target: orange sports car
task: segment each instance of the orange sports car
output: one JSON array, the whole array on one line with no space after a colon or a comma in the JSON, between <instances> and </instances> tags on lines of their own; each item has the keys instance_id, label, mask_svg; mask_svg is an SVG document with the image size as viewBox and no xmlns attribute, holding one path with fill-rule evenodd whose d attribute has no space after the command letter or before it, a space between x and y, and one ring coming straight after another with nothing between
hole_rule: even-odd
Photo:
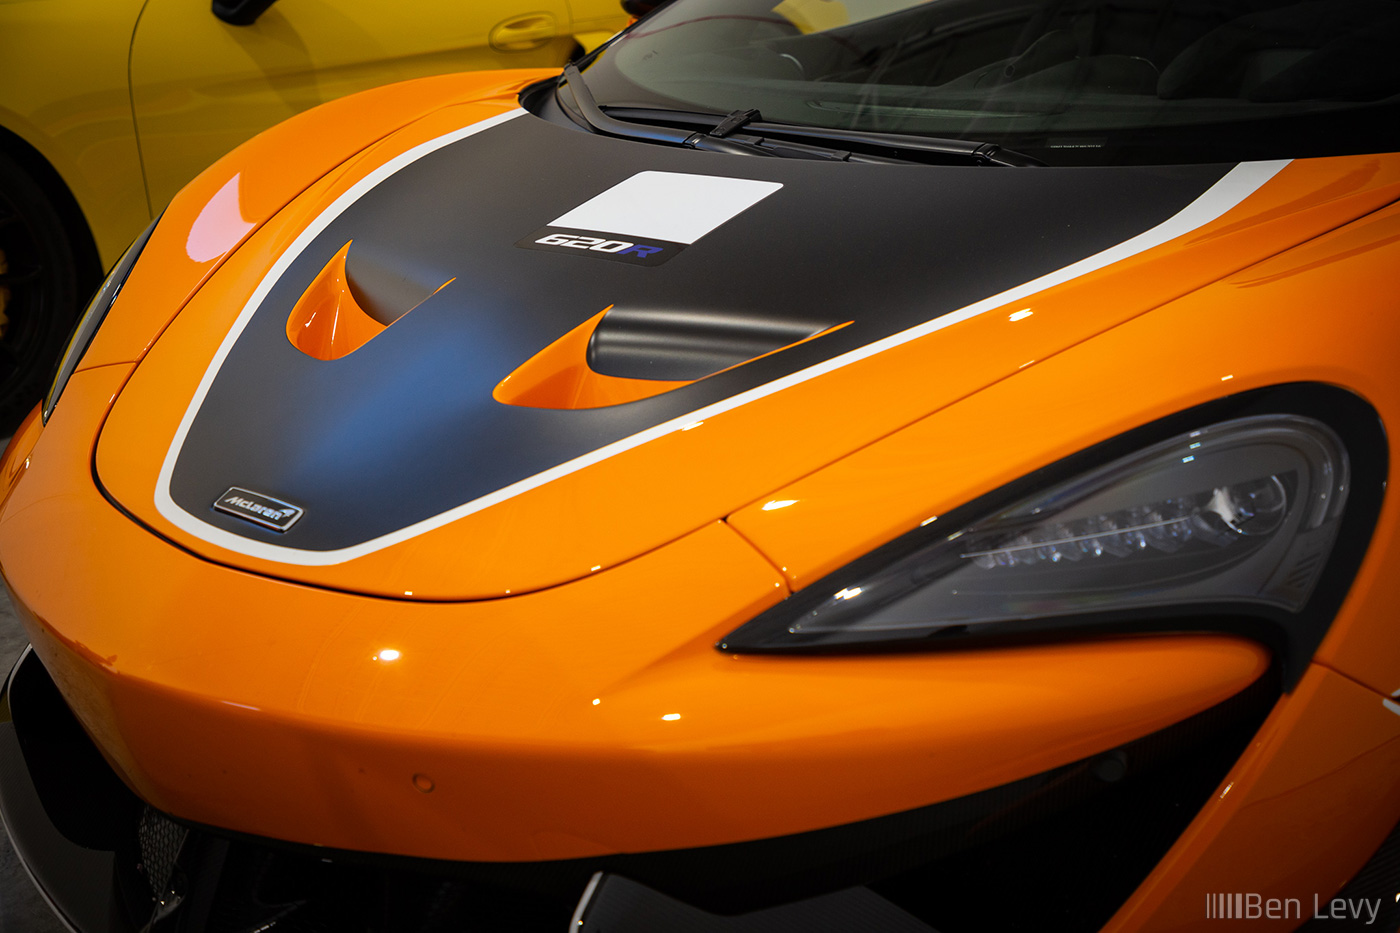
<instances>
[{"instance_id":1,"label":"orange sports car","mask_svg":"<svg viewBox=\"0 0 1400 933\"><path fill-rule=\"evenodd\" d=\"M78 327L50 393L0 461L0 569L31 639L0 704L0 809L19 855L65 922L78 931L670 931L1179 931L1236 920L1272 930L1393 929L1400 923L1400 507L1386 491L1400 409L1400 68L1400 2L1263 0L674 0L561 74L497 72L389 86L311 110L248 142L196 178L119 261Z\"/></svg>"}]
</instances>

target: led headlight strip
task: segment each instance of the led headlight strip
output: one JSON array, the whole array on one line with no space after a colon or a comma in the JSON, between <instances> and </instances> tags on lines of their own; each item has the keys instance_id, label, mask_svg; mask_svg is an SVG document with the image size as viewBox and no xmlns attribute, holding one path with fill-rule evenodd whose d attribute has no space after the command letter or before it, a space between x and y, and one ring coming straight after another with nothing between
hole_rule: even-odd
<instances>
[{"instance_id":1,"label":"led headlight strip","mask_svg":"<svg viewBox=\"0 0 1400 933\"><path fill-rule=\"evenodd\" d=\"M1156 630L1226 630L1261 638L1283 653L1291 671L1307 661L1322 635L1359 557L1356 546L1370 535L1384 479L1385 447L1376 415L1363 401L1338 389L1294 385L1236 397L1167 419L1091 449L972 503L931 527L918 529L814 584L733 632L719 646L730 652L778 652L864 648L965 646L1014 636Z\"/></svg>"},{"instance_id":2,"label":"led headlight strip","mask_svg":"<svg viewBox=\"0 0 1400 933\"><path fill-rule=\"evenodd\" d=\"M69 380L77 368L150 237L160 218L156 219L133 242L115 264L83 312L61 358L42 410L42 420L45 425Z\"/></svg>"}]
</instances>

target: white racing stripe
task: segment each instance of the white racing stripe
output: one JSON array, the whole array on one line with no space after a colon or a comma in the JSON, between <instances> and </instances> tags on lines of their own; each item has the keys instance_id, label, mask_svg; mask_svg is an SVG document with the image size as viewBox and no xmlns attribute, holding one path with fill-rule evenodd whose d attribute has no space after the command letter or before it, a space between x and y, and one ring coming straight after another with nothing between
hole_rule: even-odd
<instances>
[{"instance_id":1,"label":"white racing stripe","mask_svg":"<svg viewBox=\"0 0 1400 933\"><path fill-rule=\"evenodd\" d=\"M192 423L227 356L268 293L305 248L346 209L387 178L438 149L521 116L525 111L517 109L420 144L380 166L335 200L276 261L255 290L218 349L196 391L167 452L155 489L155 505L162 516L192 536L238 554L289 565L331 567L396 545L694 424L841 368L1141 253L1206 225L1246 199L1281 171L1291 160L1239 164L1178 214L1140 235L1066 267L963 308L612 443L435 516L357 545L328 551L312 551L252 541L209 524L176 505L169 492L173 471Z\"/></svg>"}]
</instances>

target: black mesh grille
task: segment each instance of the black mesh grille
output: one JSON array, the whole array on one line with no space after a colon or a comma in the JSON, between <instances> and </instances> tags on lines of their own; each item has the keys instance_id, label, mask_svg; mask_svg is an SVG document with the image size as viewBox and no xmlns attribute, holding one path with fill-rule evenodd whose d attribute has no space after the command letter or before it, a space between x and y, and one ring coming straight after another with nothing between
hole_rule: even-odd
<instances>
[{"instance_id":1,"label":"black mesh grille","mask_svg":"<svg viewBox=\"0 0 1400 933\"><path fill-rule=\"evenodd\" d=\"M215 879L191 878L192 886L212 890L213 896L204 909L191 897L189 922L203 933L458 933L465 930L526 931L562 929L580 892L573 889L552 897L478 885L468 880L338 862L235 841L228 843L213 863Z\"/></svg>"},{"instance_id":2,"label":"black mesh grille","mask_svg":"<svg viewBox=\"0 0 1400 933\"><path fill-rule=\"evenodd\" d=\"M141 868L150 886L153 897L158 897L169 890L176 862L188 833L187 829L173 822L148 805L142 813L138 827L138 839L141 857Z\"/></svg>"}]
</instances>

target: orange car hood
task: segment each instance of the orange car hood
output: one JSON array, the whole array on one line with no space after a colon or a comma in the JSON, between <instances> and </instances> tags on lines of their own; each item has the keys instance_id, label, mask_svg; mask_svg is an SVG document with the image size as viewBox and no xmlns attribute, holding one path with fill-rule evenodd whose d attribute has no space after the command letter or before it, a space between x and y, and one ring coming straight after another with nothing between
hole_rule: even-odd
<instances>
[{"instance_id":1,"label":"orange car hood","mask_svg":"<svg viewBox=\"0 0 1400 933\"><path fill-rule=\"evenodd\" d=\"M122 510L183 547L226 565L333 588L400 598L447 600L490 598L557 585L623 562L763 498L768 492L1045 357L1399 197L1400 163L1385 156L1214 166L1035 169L864 165L718 155L594 136L514 110L482 120L480 107L447 108L398 131L310 189L253 235L197 293L142 362L116 404L98 444L97 478Z\"/></svg>"}]
</instances>

